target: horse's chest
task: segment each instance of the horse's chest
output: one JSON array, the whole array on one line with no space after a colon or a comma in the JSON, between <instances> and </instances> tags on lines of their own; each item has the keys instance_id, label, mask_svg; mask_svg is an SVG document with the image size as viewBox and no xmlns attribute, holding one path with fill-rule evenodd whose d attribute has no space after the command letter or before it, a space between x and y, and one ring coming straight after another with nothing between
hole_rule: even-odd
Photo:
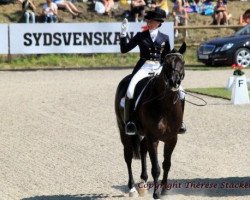
<instances>
[{"instance_id":1,"label":"horse's chest","mask_svg":"<svg viewBox=\"0 0 250 200\"><path fill-rule=\"evenodd\" d=\"M157 128L160 133L163 134L170 133L171 131L171 127L166 119L162 118L157 124Z\"/></svg>"}]
</instances>

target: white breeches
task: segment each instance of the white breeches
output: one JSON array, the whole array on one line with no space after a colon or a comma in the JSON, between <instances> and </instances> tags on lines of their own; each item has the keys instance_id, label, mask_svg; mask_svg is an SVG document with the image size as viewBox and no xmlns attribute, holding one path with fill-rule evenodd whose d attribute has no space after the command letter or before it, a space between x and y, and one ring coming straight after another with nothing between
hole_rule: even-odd
<instances>
[{"instance_id":1,"label":"white breeches","mask_svg":"<svg viewBox=\"0 0 250 200\"><path fill-rule=\"evenodd\" d=\"M159 75L162 69L162 67L159 62L150 61L146 61L144 64L132 78L128 87L126 95L129 99L133 99L134 95L134 91L136 86L139 81L146 77L152 76ZM184 90L182 86L179 87L179 92L180 98L182 101L185 97L185 95Z\"/></svg>"},{"instance_id":2,"label":"white breeches","mask_svg":"<svg viewBox=\"0 0 250 200\"><path fill-rule=\"evenodd\" d=\"M152 76L160 74L162 67L159 62L150 61L146 61L144 64L132 78L128 87L127 92L127 96L129 99L133 99L134 95L134 91L136 86L139 81L146 77Z\"/></svg>"}]
</instances>

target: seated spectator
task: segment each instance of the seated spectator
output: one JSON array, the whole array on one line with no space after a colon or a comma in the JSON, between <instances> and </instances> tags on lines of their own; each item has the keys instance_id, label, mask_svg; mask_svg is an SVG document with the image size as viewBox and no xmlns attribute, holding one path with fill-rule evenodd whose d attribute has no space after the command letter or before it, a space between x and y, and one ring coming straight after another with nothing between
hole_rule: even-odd
<instances>
[{"instance_id":1,"label":"seated spectator","mask_svg":"<svg viewBox=\"0 0 250 200\"><path fill-rule=\"evenodd\" d=\"M66 9L72 14L73 18L74 18L80 14L82 13L82 12L78 10L74 4L70 1L64 0L53 0L53 2L58 6L56 7Z\"/></svg>"},{"instance_id":2,"label":"seated spectator","mask_svg":"<svg viewBox=\"0 0 250 200\"><path fill-rule=\"evenodd\" d=\"M157 0L154 4L153 2L151 6L156 9L157 8L159 8L165 11L167 17L169 13L168 1L166 0Z\"/></svg>"},{"instance_id":3,"label":"seated spectator","mask_svg":"<svg viewBox=\"0 0 250 200\"><path fill-rule=\"evenodd\" d=\"M186 7L190 7L190 5L188 1L189 0L182 0L182 6L186 8Z\"/></svg>"},{"instance_id":4,"label":"seated spectator","mask_svg":"<svg viewBox=\"0 0 250 200\"><path fill-rule=\"evenodd\" d=\"M223 0L217 0L216 6L214 8L214 13L213 18L214 18L213 20L216 25L228 25L228 21L230 16L229 16L228 12L227 7L223 2Z\"/></svg>"},{"instance_id":5,"label":"seated spectator","mask_svg":"<svg viewBox=\"0 0 250 200\"><path fill-rule=\"evenodd\" d=\"M174 19L174 25L177 26L181 25L181 26L185 25L183 26L187 25L188 15L188 14L186 10L182 5L182 0L177 0L177 2L176 6L173 7L173 11L172 11ZM178 37L178 31L176 28L175 33L175 37ZM187 36L187 32L185 29L185 37Z\"/></svg>"},{"instance_id":6,"label":"seated spectator","mask_svg":"<svg viewBox=\"0 0 250 200\"><path fill-rule=\"evenodd\" d=\"M31 0L17 0L22 3L22 7L23 15L25 19L25 23L35 23L35 14L36 6L35 6L33 1Z\"/></svg>"},{"instance_id":7,"label":"seated spectator","mask_svg":"<svg viewBox=\"0 0 250 200\"><path fill-rule=\"evenodd\" d=\"M44 20L45 23L55 23L57 20L58 9L56 4L51 1L53 0L46 0L46 2L43 6L43 10Z\"/></svg>"},{"instance_id":8,"label":"seated spectator","mask_svg":"<svg viewBox=\"0 0 250 200\"><path fill-rule=\"evenodd\" d=\"M186 0L181 0L181 3L184 8L190 7L189 2ZM175 0L174 5L175 6L173 7L178 6L178 0Z\"/></svg>"},{"instance_id":9,"label":"seated spectator","mask_svg":"<svg viewBox=\"0 0 250 200\"><path fill-rule=\"evenodd\" d=\"M105 9L105 14L109 15L110 17L111 13L112 8L113 10L114 4L114 0L103 0L103 2Z\"/></svg>"},{"instance_id":10,"label":"seated spectator","mask_svg":"<svg viewBox=\"0 0 250 200\"><path fill-rule=\"evenodd\" d=\"M146 4L144 0L132 0L131 5L131 14L134 19L135 22L138 22L139 20L143 20L145 13L145 8Z\"/></svg>"},{"instance_id":11,"label":"seated spectator","mask_svg":"<svg viewBox=\"0 0 250 200\"><path fill-rule=\"evenodd\" d=\"M94 9L96 12L96 13L100 14L104 14L105 12L105 7L103 2L98 0L92 3L94 3Z\"/></svg>"},{"instance_id":12,"label":"seated spectator","mask_svg":"<svg viewBox=\"0 0 250 200\"><path fill-rule=\"evenodd\" d=\"M243 26L250 24L250 9L247 9L244 13L244 14L240 16L239 24L241 25L245 25Z\"/></svg>"}]
</instances>

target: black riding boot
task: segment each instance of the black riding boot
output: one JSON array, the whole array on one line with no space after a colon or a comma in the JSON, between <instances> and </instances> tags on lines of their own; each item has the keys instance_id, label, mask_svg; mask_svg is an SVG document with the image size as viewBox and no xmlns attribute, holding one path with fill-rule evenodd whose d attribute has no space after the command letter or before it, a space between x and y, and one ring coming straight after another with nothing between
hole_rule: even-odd
<instances>
[{"instance_id":1,"label":"black riding boot","mask_svg":"<svg viewBox=\"0 0 250 200\"><path fill-rule=\"evenodd\" d=\"M179 130L179 134L184 134L185 133L187 129L186 130L186 125L184 123L183 121ZM185 103L185 99L182 99L181 102L183 114L184 117L184 111Z\"/></svg>"},{"instance_id":2,"label":"black riding boot","mask_svg":"<svg viewBox=\"0 0 250 200\"><path fill-rule=\"evenodd\" d=\"M127 135L135 135L137 130L136 126L133 120L133 99L129 99L128 97L125 97L125 103L124 116L125 126L125 130Z\"/></svg>"}]
</instances>

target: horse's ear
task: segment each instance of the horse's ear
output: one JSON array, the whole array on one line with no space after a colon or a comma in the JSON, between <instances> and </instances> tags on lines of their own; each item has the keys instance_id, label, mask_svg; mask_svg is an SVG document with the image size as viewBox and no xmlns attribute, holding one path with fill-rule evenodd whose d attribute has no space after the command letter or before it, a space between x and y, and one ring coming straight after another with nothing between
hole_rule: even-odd
<instances>
[{"instance_id":1,"label":"horse's ear","mask_svg":"<svg viewBox=\"0 0 250 200\"><path fill-rule=\"evenodd\" d=\"M169 52L172 53L176 53L178 51L174 48Z\"/></svg>"},{"instance_id":2,"label":"horse's ear","mask_svg":"<svg viewBox=\"0 0 250 200\"><path fill-rule=\"evenodd\" d=\"M184 41L181 47L180 46L179 52L180 54L184 54L186 50L186 43Z\"/></svg>"}]
</instances>

